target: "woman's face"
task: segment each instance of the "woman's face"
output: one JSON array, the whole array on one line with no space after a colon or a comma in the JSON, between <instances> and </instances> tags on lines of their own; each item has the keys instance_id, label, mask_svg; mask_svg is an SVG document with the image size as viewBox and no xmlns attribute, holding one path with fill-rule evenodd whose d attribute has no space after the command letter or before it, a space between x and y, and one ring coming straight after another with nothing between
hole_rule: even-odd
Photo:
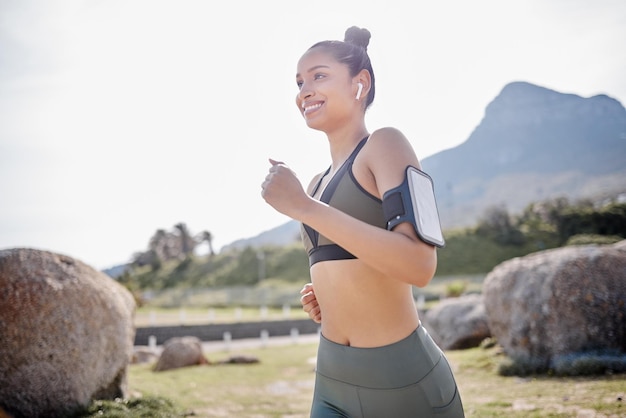
<instances>
[{"instance_id":1,"label":"woman's face","mask_svg":"<svg viewBox=\"0 0 626 418\"><path fill-rule=\"evenodd\" d=\"M347 66L335 60L330 54L318 49L314 49L306 52L298 62L296 80L299 91L296 97L296 103L308 126L312 128L324 131L332 129L334 123L340 123L344 118L352 115L358 103L355 99L356 83L350 76Z\"/></svg>"}]
</instances>

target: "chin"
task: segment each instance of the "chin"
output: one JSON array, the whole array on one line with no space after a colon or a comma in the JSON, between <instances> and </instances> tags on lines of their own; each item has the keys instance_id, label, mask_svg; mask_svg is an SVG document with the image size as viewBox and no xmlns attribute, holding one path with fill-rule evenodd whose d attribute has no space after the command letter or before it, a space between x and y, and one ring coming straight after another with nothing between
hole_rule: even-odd
<instances>
[{"instance_id":1,"label":"chin","mask_svg":"<svg viewBox=\"0 0 626 418\"><path fill-rule=\"evenodd\" d=\"M306 120L306 123L308 127L315 130L324 131L324 130L320 123L317 123L313 120Z\"/></svg>"}]
</instances>

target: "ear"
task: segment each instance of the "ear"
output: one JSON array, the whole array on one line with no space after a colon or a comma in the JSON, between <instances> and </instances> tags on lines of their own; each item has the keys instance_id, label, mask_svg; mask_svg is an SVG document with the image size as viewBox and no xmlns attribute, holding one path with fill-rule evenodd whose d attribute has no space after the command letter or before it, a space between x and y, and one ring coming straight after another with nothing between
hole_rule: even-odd
<instances>
[{"instance_id":1,"label":"ear","mask_svg":"<svg viewBox=\"0 0 626 418\"><path fill-rule=\"evenodd\" d=\"M371 77L369 71L363 69L353 78L353 82L355 90L355 96L360 88L359 83L362 85L360 97L360 100L367 97L370 90L371 84Z\"/></svg>"}]
</instances>

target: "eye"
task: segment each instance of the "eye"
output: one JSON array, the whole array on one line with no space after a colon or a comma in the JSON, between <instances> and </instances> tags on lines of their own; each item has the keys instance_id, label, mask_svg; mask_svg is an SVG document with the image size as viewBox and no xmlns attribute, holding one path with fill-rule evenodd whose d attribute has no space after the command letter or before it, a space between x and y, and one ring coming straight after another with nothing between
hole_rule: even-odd
<instances>
[{"instance_id":1,"label":"eye","mask_svg":"<svg viewBox=\"0 0 626 418\"><path fill-rule=\"evenodd\" d=\"M326 75L322 73L317 73L314 75L314 79L317 80L322 79L326 77Z\"/></svg>"},{"instance_id":2,"label":"eye","mask_svg":"<svg viewBox=\"0 0 626 418\"><path fill-rule=\"evenodd\" d=\"M296 83L299 90L302 88L303 84L304 83L300 80L297 80Z\"/></svg>"}]
</instances>

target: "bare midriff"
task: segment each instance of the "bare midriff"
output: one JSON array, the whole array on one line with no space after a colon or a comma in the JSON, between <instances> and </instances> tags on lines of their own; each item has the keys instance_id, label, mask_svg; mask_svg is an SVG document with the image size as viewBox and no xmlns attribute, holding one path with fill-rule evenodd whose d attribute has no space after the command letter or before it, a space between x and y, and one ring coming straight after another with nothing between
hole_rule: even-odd
<instances>
[{"instance_id":1,"label":"bare midriff","mask_svg":"<svg viewBox=\"0 0 626 418\"><path fill-rule=\"evenodd\" d=\"M412 286L385 276L357 259L318 262L311 267L311 276L316 297L322 313L321 332L325 338L339 344L357 347L380 347L396 342L410 335L420 324L412 293Z\"/></svg>"}]
</instances>

